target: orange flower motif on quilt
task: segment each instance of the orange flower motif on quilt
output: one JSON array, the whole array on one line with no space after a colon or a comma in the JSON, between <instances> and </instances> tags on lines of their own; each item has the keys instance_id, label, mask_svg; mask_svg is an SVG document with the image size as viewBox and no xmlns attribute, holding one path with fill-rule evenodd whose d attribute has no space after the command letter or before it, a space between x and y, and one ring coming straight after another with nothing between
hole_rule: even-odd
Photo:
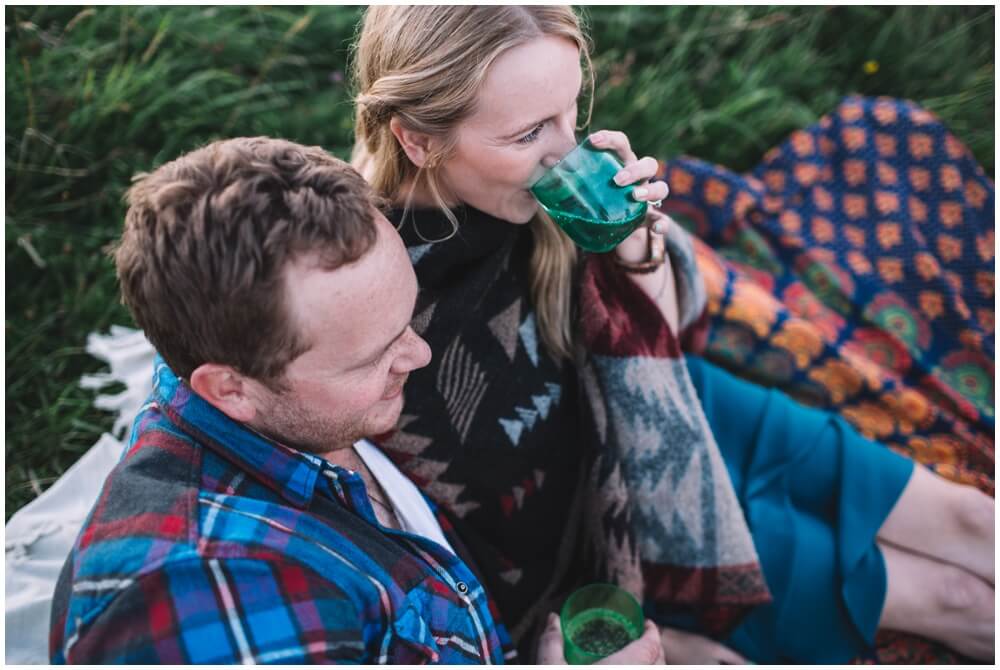
<instances>
[{"instance_id":1,"label":"orange flower motif on quilt","mask_svg":"<svg viewBox=\"0 0 1000 670\"><path fill-rule=\"evenodd\" d=\"M909 177L911 185L918 191L923 191L929 188L931 181L931 177L930 172L926 169L918 167L911 167L909 171Z\"/></svg>"},{"instance_id":2,"label":"orange flower motif on quilt","mask_svg":"<svg viewBox=\"0 0 1000 670\"><path fill-rule=\"evenodd\" d=\"M945 262L950 262L955 260L961 258L963 252L961 239L945 234L941 234L938 238L938 251L940 255Z\"/></svg>"},{"instance_id":3,"label":"orange flower motif on quilt","mask_svg":"<svg viewBox=\"0 0 1000 670\"><path fill-rule=\"evenodd\" d=\"M769 190L780 192L784 190L785 186L785 172L778 170L770 170L765 173L763 177L764 182Z\"/></svg>"},{"instance_id":4,"label":"orange flower motif on quilt","mask_svg":"<svg viewBox=\"0 0 1000 670\"><path fill-rule=\"evenodd\" d=\"M861 248L865 246L866 237L866 233L864 229L853 225L845 225L843 228L844 234L850 243L856 247Z\"/></svg>"},{"instance_id":5,"label":"orange flower motif on quilt","mask_svg":"<svg viewBox=\"0 0 1000 670\"><path fill-rule=\"evenodd\" d=\"M876 149L881 156L886 157L894 156L897 150L896 139L891 135L876 133L875 136Z\"/></svg>"},{"instance_id":6,"label":"orange flower motif on quilt","mask_svg":"<svg viewBox=\"0 0 1000 670\"><path fill-rule=\"evenodd\" d=\"M812 217L812 225L811 227L813 236L820 242L825 243L831 242L835 236L835 229L832 223L826 218L819 216Z\"/></svg>"},{"instance_id":7,"label":"orange flower motif on quilt","mask_svg":"<svg viewBox=\"0 0 1000 670\"><path fill-rule=\"evenodd\" d=\"M882 398L883 404L900 420L904 419L915 427L922 429L930 425L934 419L934 408L923 394L916 390L908 388L885 394Z\"/></svg>"},{"instance_id":8,"label":"orange flower motif on quilt","mask_svg":"<svg viewBox=\"0 0 1000 670\"><path fill-rule=\"evenodd\" d=\"M897 283L903 279L903 264L901 260L896 258L884 257L877 260L877 265L880 276L888 283Z\"/></svg>"},{"instance_id":9,"label":"orange flower motif on quilt","mask_svg":"<svg viewBox=\"0 0 1000 670\"><path fill-rule=\"evenodd\" d=\"M828 391L831 401L838 404L862 389L863 379L860 374L845 362L838 360L829 360L820 367L809 371L809 378L822 386Z\"/></svg>"},{"instance_id":10,"label":"orange flower motif on quilt","mask_svg":"<svg viewBox=\"0 0 1000 670\"><path fill-rule=\"evenodd\" d=\"M849 123L856 121L864 115L864 111L858 103L854 102L846 102L840 106L840 118Z\"/></svg>"},{"instance_id":11,"label":"orange flower motif on quilt","mask_svg":"<svg viewBox=\"0 0 1000 670\"><path fill-rule=\"evenodd\" d=\"M856 186L862 184L866 178L866 165L864 161L855 159L851 159L844 162L843 167L844 178L850 186Z\"/></svg>"},{"instance_id":12,"label":"orange flower motif on quilt","mask_svg":"<svg viewBox=\"0 0 1000 670\"><path fill-rule=\"evenodd\" d=\"M911 133L908 137L908 146L910 153L915 159L920 160L931 156L934 151L932 136L922 133Z\"/></svg>"},{"instance_id":13,"label":"orange flower motif on quilt","mask_svg":"<svg viewBox=\"0 0 1000 670\"><path fill-rule=\"evenodd\" d=\"M943 466L954 465L958 463L959 445L945 436L935 436L928 437L914 436L906 443L912 450L914 460L924 464L933 464L937 466Z\"/></svg>"},{"instance_id":14,"label":"orange flower motif on quilt","mask_svg":"<svg viewBox=\"0 0 1000 670\"><path fill-rule=\"evenodd\" d=\"M983 342L983 338L981 334L972 330L967 329L960 332L959 339L963 346L969 349L978 349L982 347Z\"/></svg>"},{"instance_id":15,"label":"orange flower motif on quilt","mask_svg":"<svg viewBox=\"0 0 1000 670\"><path fill-rule=\"evenodd\" d=\"M705 196L706 200L710 205L719 206L724 203L729 194L729 186L720 180L715 178L709 178L705 185Z\"/></svg>"},{"instance_id":16,"label":"orange flower motif on quilt","mask_svg":"<svg viewBox=\"0 0 1000 670\"><path fill-rule=\"evenodd\" d=\"M859 219L867 216L867 204L866 197L862 195L846 194L843 199L843 208L848 217L852 219Z\"/></svg>"},{"instance_id":17,"label":"orange flower motif on quilt","mask_svg":"<svg viewBox=\"0 0 1000 670\"><path fill-rule=\"evenodd\" d=\"M812 135L802 130L797 130L789 137L794 151L798 156L803 157L809 156L815 152L815 144Z\"/></svg>"},{"instance_id":18,"label":"orange flower motif on quilt","mask_svg":"<svg viewBox=\"0 0 1000 670\"><path fill-rule=\"evenodd\" d=\"M828 211L832 210L834 206L833 197L827 189L816 185L812 190L813 200L818 210Z\"/></svg>"},{"instance_id":19,"label":"orange flower motif on quilt","mask_svg":"<svg viewBox=\"0 0 1000 670\"><path fill-rule=\"evenodd\" d=\"M952 300L952 306L962 319L968 319L971 317L972 313L965 300L959 296L954 296Z\"/></svg>"},{"instance_id":20,"label":"orange flower motif on quilt","mask_svg":"<svg viewBox=\"0 0 1000 670\"><path fill-rule=\"evenodd\" d=\"M893 167L887 163L880 161L876 165L878 178L884 185L896 185L898 181L898 171Z\"/></svg>"},{"instance_id":21,"label":"orange flower motif on quilt","mask_svg":"<svg viewBox=\"0 0 1000 670\"><path fill-rule=\"evenodd\" d=\"M908 204L910 215L916 222L921 223L925 222L927 219L927 207L925 203L915 196L910 196L908 200Z\"/></svg>"},{"instance_id":22,"label":"orange flower motif on quilt","mask_svg":"<svg viewBox=\"0 0 1000 670\"><path fill-rule=\"evenodd\" d=\"M873 269L871 264L867 257L862 253L852 249L846 256L848 264L854 273L861 275L869 274Z\"/></svg>"},{"instance_id":23,"label":"orange flower motif on quilt","mask_svg":"<svg viewBox=\"0 0 1000 670\"><path fill-rule=\"evenodd\" d=\"M935 121L936 117L928 111L924 109L913 109L909 115L912 122L917 125L925 125Z\"/></svg>"},{"instance_id":24,"label":"orange flower motif on quilt","mask_svg":"<svg viewBox=\"0 0 1000 670\"><path fill-rule=\"evenodd\" d=\"M981 236L976 236L976 244L977 252L984 261L988 261L994 258L995 250L995 236L993 231L989 230Z\"/></svg>"},{"instance_id":25,"label":"orange flower motif on quilt","mask_svg":"<svg viewBox=\"0 0 1000 670\"><path fill-rule=\"evenodd\" d=\"M977 290L983 295L988 298L993 297L995 286L995 276L993 272L985 271L977 271L976 276L976 282Z\"/></svg>"},{"instance_id":26,"label":"orange flower motif on quilt","mask_svg":"<svg viewBox=\"0 0 1000 670\"><path fill-rule=\"evenodd\" d=\"M867 136L866 132L863 128L849 127L842 130L842 138L845 145L850 151L858 151L864 148L867 142Z\"/></svg>"},{"instance_id":27,"label":"orange flower motif on quilt","mask_svg":"<svg viewBox=\"0 0 1000 670\"><path fill-rule=\"evenodd\" d=\"M792 210L786 210L779 218L779 223L786 232L791 233L798 233L801 229L801 218L798 213Z\"/></svg>"},{"instance_id":28,"label":"orange flower motif on quilt","mask_svg":"<svg viewBox=\"0 0 1000 670\"><path fill-rule=\"evenodd\" d=\"M770 331L777 317L776 299L770 294L751 282L747 281L739 281L734 284L732 297L724 312L724 316L728 319L740 322L750 327L758 337L765 337Z\"/></svg>"},{"instance_id":29,"label":"orange flower motif on quilt","mask_svg":"<svg viewBox=\"0 0 1000 670\"><path fill-rule=\"evenodd\" d=\"M822 155L827 156L831 155L836 149L835 143L827 137L819 137L819 143L820 151Z\"/></svg>"},{"instance_id":30,"label":"orange flower motif on quilt","mask_svg":"<svg viewBox=\"0 0 1000 670\"><path fill-rule=\"evenodd\" d=\"M817 181L820 175L816 166L809 163L796 163L794 170L794 175L796 180L803 186L810 186Z\"/></svg>"},{"instance_id":31,"label":"orange flower motif on quilt","mask_svg":"<svg viewBox=\"0 0 1000 670\"><path fill-rule=\"evenodd\" d=\"M690 194L694 183L694 178L692 174L680 168L675 167L671 168L668 182L671 191L679 195L685 195Z\"/></svg>"},{"instance_id":32,"label":"orange flower motif on quilt","mask_svg":"<svg viewBox=\"0 0 1000 670\"><path fill-rule=\"evenodd\" d=\"M972 179L966 180L965 191L965 195L970 204L977 209L981 209L985 203L988 194L985 188L979 183Z\"/></svg>"},{"instance_id":33,"label":"orange flower motif on quilt","mask_svg":"<svg viewBox=\"0 0 1000 670\"><path fill-rule=\"evenodd\" d=\"M740 191L736 194L733 206L733 218L740 219L744 218L746 214L756 203L756 199L749 193L745 191Z\"/></svg>"},{"instance_id":34,"label":"orange flower motif on quilt","mask_svg":"<svg viewBox=\"0 0 1000 670\"><path fill-rule=\"evenodd\" d=\"M849 102L842 105L839 110L840 116L842 120L849 123L861 119L863 115L863 110L860 104Z\"/></svg>"},{"instance_id":35,"label":"orange flower motif on quilt","mask_svg":"<svg viewBox=\"0 0 1000 670\"><path fill-rule=\"evenodd\" d=\"M939 204L938 214L942 224L948 228L953 228L959 225L963 222L962 204L952 201L946 201Z\"/></svg>"},{"instance_id":36,"label":"orange flower motif on quilt","mask_svg":"<svg viewBox=\"0 0 1000 670\"><path fill-rule=\"evenodd\" d=\"M944 313L944 308L943 299L940 293L935 291L922 291L919 295L919 303L921 310L928 319L933 320Z\"/></svg>"},{"instance_id":37,"label":"orange flower motif on quilt","mask_svg":"<svg viewBox=\"0 0 1000 670\"><path fill-rule=\"evenodd\" d=\"M947 191L953 191L961 188L962 184L961 174L955 166L947 164L941 167L939 171L939 184Z\"/></svg>"},{"instance_id":38,"label":"orange flower motif on quilt","mask_svg":"<svg viewBox=\"0 0 1000 670\"><path fill-rule=\"evenodd\" d=\"M897 119L896 107L890 103L879 102L874 107L873 114L877 121L882 125L888 125L894 123Z\"/></svg>"},{"instance_id":39,"label":"orange flower motif on quilt","mask_svg":"<svg viewBox=\"0 0 1000 670\"><path fill-rule=\"evenodd\" d=\"M875 403L867 402L856 406L846 407L842 410L844 416L849 421L863 434L870 439L877 439L891 434L895 428L895 422L891 414Z\"/></svg>"},{"instance_id":40,"label":"orange flower motif on quilt","mask_svg":"<svg viewBox=\"0 0 1000 670\"><path fill-rule=\"evenodd\" d=\"M988 333L993 333L995 326L995 314L993 310L986 308L981 308L977 310L977 317L984 330Z\"/></svg>"},{"instance_id":41,"label":"orange flower motif on quilt","mask_svg":"<svg viewBox=\"0 0 1000 670\"><path fill-rule=\"evenodd\" d=\"M933 279L940 275L941 269L936 258L932 255L926 252L917 252L914 257L916 267L919 274L923 280L928 281Z\"/></svg>"},{"instance_id":42,"label":"orange flower motif on quilt","mask_svg":"<svg viewBox=\"0 0 1000 670\"><path fill-rule=\"evenodd\" d=\"M945 149L951 159L958 159L963 157L965 153L965 149L961 142L952 134L949 133L945 135Z\"/></svg>"},{"instance_id":43,"label":"orange flower motif on quilt","mask_svg":"<svg viewBox=\"0 0 1000 670\"><path fill-rule=\"evenodd\" d=\"M876 225L876 233L878 241L882 248L887 250L894 246L901 244L902 240L901 229L899 224L891 222L883 222Z\"/></svg>"},{"instance_id":44,"label":"orange flower motif on quilt","mask_svg":"<svg viewBox=\"0 0 1000 670\"><path fill-rule=\"evenodd\" d=\"M899 201L898 197L895 193L883 191L877 191L875 195L875 202L877 210L883 215L891 214L899 211Z\"/></svg>"},{"instance_id":45,"label":"orange flower motif on quilt","mask_svg":"<svg viewBox=\"0 0 1000 670\"><path fill-rule=\"evenodd\" d=\"M785 322L780 331L773 336L771 340L773 344L786 350L792 355L798 368L803 370L817 356L823 351L823 342L817 330L807 321L793 317Z\"/></svg>"}]
</instances>

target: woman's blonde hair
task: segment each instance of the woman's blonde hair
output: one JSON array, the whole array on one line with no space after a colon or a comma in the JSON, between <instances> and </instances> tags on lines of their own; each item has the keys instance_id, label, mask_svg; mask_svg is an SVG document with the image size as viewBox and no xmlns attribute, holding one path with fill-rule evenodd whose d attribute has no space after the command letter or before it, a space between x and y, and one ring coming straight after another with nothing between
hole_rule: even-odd
<instances>
[{"instance_id":1,"label":"woman's blonde hair","mask_svg":"<svg viewBox=\"0 0 1000 670\"><path fill-rule=\"evenodd\" d=\"M458 222L442 197L437 168L455 148L454 128L475 111L478 95L492 62L507 50L543 36L562 36L578 45L585 76L586 126L592 111L594 76L590 56L591 44L576 13L569 6L372 6L366 10L353 51L353 75L356 94L355 144L351 162L383 197L396 198L403 184L423 185L457 230ZM572 282L577 253L573 244L541 209L530 223L535 240L530 266L530 283L540 334L549 351L559 358L568 358L572 351ZM408 129L443 139L443 146L419 168L410 161L390 129L390 121L394 116Z\"/></svg>"}]
</instances>

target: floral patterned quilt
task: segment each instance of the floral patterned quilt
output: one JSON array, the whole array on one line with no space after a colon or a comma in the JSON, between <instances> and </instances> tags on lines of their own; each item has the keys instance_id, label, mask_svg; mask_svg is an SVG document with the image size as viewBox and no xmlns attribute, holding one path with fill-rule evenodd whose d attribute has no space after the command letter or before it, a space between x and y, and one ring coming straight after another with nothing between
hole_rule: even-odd
<instances>
[{"instance_id":1,"label":"floral patterned quilt","mask_svg":"<svg viewBox=\"0 0 1000 670\"><path fill-rule=\"evenodd\" d=\"M698 260L707 285L711 323L705 356L740 375L785 391L805 403L838 412L865 435L911 457L945 477L994 494L994 184L968 150L934 115L907 100L849 97L812 127L800 130L766 154L760 166L745 175L692 158L661 161L660 175L672 189L662 208L696 235ZM879 659L885 662L947 662L956 658L942 647L909 636L881 634Z\"/></svg>"}]
</instances>

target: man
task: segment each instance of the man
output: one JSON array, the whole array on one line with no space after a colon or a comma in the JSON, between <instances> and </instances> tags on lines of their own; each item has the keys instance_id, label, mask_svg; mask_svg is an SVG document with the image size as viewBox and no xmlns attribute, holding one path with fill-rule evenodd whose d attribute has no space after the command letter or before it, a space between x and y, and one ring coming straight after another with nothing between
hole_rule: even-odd
<instances>
[{"instance_id":1,"label":"man","mask_svg":"<svg viewBox=\"0 0 1000 670\"><path fill-rule=\"evenodd\" d=\"M366 662L501 662L510 646L474 573L452 551L426 500L363 438L395 427L407 374L430 361L429 347L409 327L417 293L415 277L398 234L375 207L368 185L345 164L317 149L258 137L217 142L159 168L131 188L125 230L115 257L125 303L158 351L153 394L135 422L127 453L109 478L62 572L54 598L50 651L53 662L91 663Z\"/></svg>"},{"instance_id":2,"label":"man","mask_svg":"<svg viewBox=\"0 0 1000 670\"><path fill-rule=\"evenodd\" d=\"M53 599L50 653L53 662L100 663L502 662L515 652L479 580L462 557L461 541L441 526L429 501L364 437L384 433L397 426L407 374L430 361L428 345L410 328L418 288L403 242L379 210L377 200L359 174L321 150L263 137L212 143L142 177L129 192L125 229L115 256L124 301L158 352L152 396L136 419L127 451L109 478L64 567ZM609 662L652 661L663 657L655 627ZM552 620L539 648L539 661L562 662L562 640Z\"/></svg>"}]
</instances>

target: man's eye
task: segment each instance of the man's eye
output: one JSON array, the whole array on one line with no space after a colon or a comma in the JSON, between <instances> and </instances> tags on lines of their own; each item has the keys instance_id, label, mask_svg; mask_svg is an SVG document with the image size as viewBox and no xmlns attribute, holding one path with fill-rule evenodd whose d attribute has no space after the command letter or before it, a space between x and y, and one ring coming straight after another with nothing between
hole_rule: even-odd
<instances>
[{"instance_id":1,"label":"man's eye","mask_svg":"<svg viewBox=\"0 0 1000 670\"><path fill-rule=\"evenodd\" d=\"M537 139L538 136L544 125L544 122L539 124L530 132L526 135L517 140L518 143L523 144L527 144L532 142Z\"/></svg>"}]
</instances>

